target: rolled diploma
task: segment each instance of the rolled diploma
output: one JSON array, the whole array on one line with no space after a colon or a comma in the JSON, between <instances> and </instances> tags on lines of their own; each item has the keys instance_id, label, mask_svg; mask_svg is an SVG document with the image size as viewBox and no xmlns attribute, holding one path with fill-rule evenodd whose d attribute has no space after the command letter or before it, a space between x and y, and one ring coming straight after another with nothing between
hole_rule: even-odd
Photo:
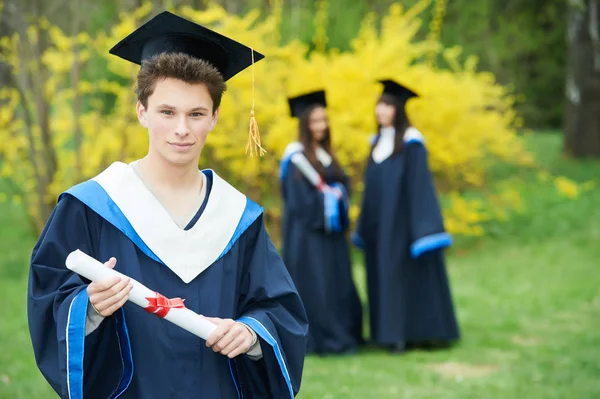
<instances>
[{"instance_id":1,"label":"rolled diploma","mask_svg":"<svg viewBox=\"0 0 600 399\"><path fill-rule=\"evenodd\" d=\"M300 153L297 153L292 156L291 160L294 164L301 172L315 187L320 188L323 183L320 176L304 155Z\"/></svg>"},{"instance_id":2,"label":"rolled diploma","mask_svg":"<svg viewBox=\"0 0 600 399\"><path fill-rule=\"evenodd\" d=\"M122 278L125 276L117 271L107 267L102 263L79 250L76 250L69 254L66 260L66 267L91 281L97 282L112 277L118 276ZM168 313L164 318L170 322L203 339L206 340L217 326L191 310L186 308L171 308ZM133 287L130 292L128 300L143 308L148 308L149 302L146 298L156 297L156 294L142 284L131 278Z\"/></svg>"}]
</instances>

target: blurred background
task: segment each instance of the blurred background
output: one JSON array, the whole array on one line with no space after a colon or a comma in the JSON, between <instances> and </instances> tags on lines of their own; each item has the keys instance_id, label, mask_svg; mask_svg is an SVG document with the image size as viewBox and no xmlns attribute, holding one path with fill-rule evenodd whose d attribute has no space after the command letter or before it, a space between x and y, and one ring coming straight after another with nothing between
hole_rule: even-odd
<instances>
[{"instance_id":1,"label":"blurred background","mask_svg":"<svg viewBox=\"0 0 600 399\"><path fill-rule=\"evenodd\" d=\"M0 398L55 398L34 364L25 311L27 271L30 252L61 191L96 174L116 160L128 162L146 155L148 135L136 120L133 90L137 67L108 54L108 49L142 23L166 8L251 46L267 57L254 65L255 91L250 69L229 81L217 127L210 135L199 166L212 168L266 208L268 229L274 241L280 243L281 198L277 178L279 159L286 145L297 138L297 122L289 117L287 97L325 87L335 152L353 179L352 218L356 220L369 137L375 130L374 106L381 88L375 80L388 77L409 85L421 95L408 104L408 115L427 140L430 163L442 201L446 225L456 244L447 252L450 277L463 338L452 350L395 355L367 349L352 357L307 358L300 398L600 398L600 247L600 189L600 0L431 0L427 1L353 0L171 0L0 0L0 293ZM253 101L266 155L261 158L245 155L249 114ZM365 301L363 259L355 253L354 277Z\"/></svg>"}]
</instances>

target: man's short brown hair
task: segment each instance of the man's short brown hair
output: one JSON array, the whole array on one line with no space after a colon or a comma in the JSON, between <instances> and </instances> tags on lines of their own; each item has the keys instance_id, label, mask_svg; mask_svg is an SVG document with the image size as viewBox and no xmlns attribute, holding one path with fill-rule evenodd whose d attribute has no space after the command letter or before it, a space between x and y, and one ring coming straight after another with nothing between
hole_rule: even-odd
<instances>
[{"instance_id":1,"label":"man's short brown hair","mask_svg":"<svg viewBox=\"0 0 600 399\"><path fill-rule=\"evenodd\" d=\"M136 92L138 99L146 109L148 105L148 99L154 91L157 82L169 78L180 80L190 84L204 84L206 87L213 101L213 113L219 107L223 93L226 89L226 85L223 77L220 73L214 66L207 62L190 56L184 53L163 53L152 57L144 61L138 74Z\"/></svg>"}]
</instances>

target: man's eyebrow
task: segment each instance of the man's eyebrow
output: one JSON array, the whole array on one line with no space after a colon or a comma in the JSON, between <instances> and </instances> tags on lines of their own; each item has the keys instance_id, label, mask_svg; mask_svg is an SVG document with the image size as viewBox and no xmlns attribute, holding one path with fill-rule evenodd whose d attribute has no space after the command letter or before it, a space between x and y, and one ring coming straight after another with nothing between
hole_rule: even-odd
<instances>
[{"instance_id":1,"label":"man's eyebrow","mask_svg":"<svg viewBox=\"0 0 600 399\"><path fill-rule=\"evenodd\" d=\"M175 107L167 104L163 104L159 105L159 109L160 108L175 109Z\"/></svg>"}]
</instances>

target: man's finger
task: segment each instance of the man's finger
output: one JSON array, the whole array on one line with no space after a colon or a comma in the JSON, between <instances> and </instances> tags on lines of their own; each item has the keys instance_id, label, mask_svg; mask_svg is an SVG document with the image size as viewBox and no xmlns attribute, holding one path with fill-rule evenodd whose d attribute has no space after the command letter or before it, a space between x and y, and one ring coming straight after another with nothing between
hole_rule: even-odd
<instances>
[{"instance_id":1,"label":"man's finger","mask_svg":"<svg viewBox=\"0 0 600 399\"><path fill-rule=\"evenodd\" d=\"M127 301L129 297L129 292L127 292L127 294L120 300L116 303L111 306L103 312L101 314L105 317L111 316L114 313L124 305Z\"/></svg>"},{"instance_id":2,"label":"man's finger","mask_svg":"<svg viewBox=\"0 0 600 399\"><path fill-rule=\"evenodd\" d=\"M124 289L130 284L130 279L126 277L125 277L118 283L112 286L107 292L109 292L113 295L117 295L119 293Z\"/></svg>"},{"instance_id":3,"label":"man's finger","mask_svg":"<svg viewBox=\"0 0 600 399\"><path fill-rule=\"evenodd\" d=\"M117 276L97 282L93 282L89 284L88 289L88 293L91 294L104 291L109 288L116 284L120 281L120 277Z\"/></svg>"},{"instance_id":4,"label":"man's finger","mask_svg":"<svg viewBox=\"0 0 600 399\"><path fill-rule=\"evenodd\" d=\"M90 295L90 301L98 308L97 304L106 300L122 291L130 282L130 278L123 278L123 279L112 285L108 288L101 291L98 291Z\"/></svg>"},{"instance_id":5,"label":"man's finger","mask_svg":"<svg viewBox=\"0 0 600 399\"><path fill-rule=\"evenodd\" d=\"M115 257L111 257L108 261L104 263L105 266L110 268L113 269L116 265L117 261Z\"/></svg>"},{"instance_id":6,"label":"man's finger","mask_svg":"<svg viewBox=\"0 0 600 399\"><path fill-rule=\"evenodd\" d=\"M127 286L122 286L122 288L114 294L112 294L105 299L94 302L90 299L90 300L99 311L110 308L114 304L120 302L123 298L127 296L131 290L132 285L125 285Z\"/></svg>"},{"instance_id":7,"label":"man's finger","mask_svg":"<svg viewBox=\"0 0 600 399\"><path fill-rule=\"evenodd\" d=\"M97 284L99 284L100 291L106 291L110 289L115 285L122 281L123 280L120 276L116 276L105 280L101 281Z\"/></svg>"},{"instance_id":8,"label":"man's finger","mask_svg":"<svg viewBox=\"0 0 600 399\"><path fill-rule=\"evenodd\" d=\"M216 343L225 335L228 330L227 326L223 323L221 323L213 332L208 338L206 342L207 347L212 347Z\"/></svg>"},{"instance_id":9,"label":"man's finger","mask_svg":"<svg viewBox=\"0 0 600 399\"><path fill-rule=\"evenodd\" d=\"M245 341L247 337L243 334L238 334L240 335L236 335L234 339L221 351L221 355L222 354L226 356L228 355L241 346L243 346Z\"/></svg>"},{"instance_id":10,"label":"man's finger","mask_svg":"<svg viewBox=\"0 0 600 399\"><path fill-rule=\"evenodd\" d=\"M234 328L236 326L231 326L231 327L224 336L215 343L213 347L213 351L220 352L233 342L238 337L239 333L239 331Z\"/></svg>"},{"instance_id":11,"label":"man's finger","mask_svg":"<svg viewBox=\"0 0 600 399\"><path fill-rule=\"evenodd\" d=\"M244 339L243 335L236 335L234 336L233 336L229 343L220 351L221 354L227 356L229 353L238 348L239 345L243 344L244 340Z\"/></svg>"},{"instance_id":12,"label":"man's finger","mask_svg":"<svg viewBox=\"0 0 600 399\"><path fill-rule=\"evenodd\" d=\"M249 350L252 343L252 338L248 337L243 333L238 339L224 351L228 353L222 353L232 359L240 355L245 353Z\"/></svg>"}]
</instances>

